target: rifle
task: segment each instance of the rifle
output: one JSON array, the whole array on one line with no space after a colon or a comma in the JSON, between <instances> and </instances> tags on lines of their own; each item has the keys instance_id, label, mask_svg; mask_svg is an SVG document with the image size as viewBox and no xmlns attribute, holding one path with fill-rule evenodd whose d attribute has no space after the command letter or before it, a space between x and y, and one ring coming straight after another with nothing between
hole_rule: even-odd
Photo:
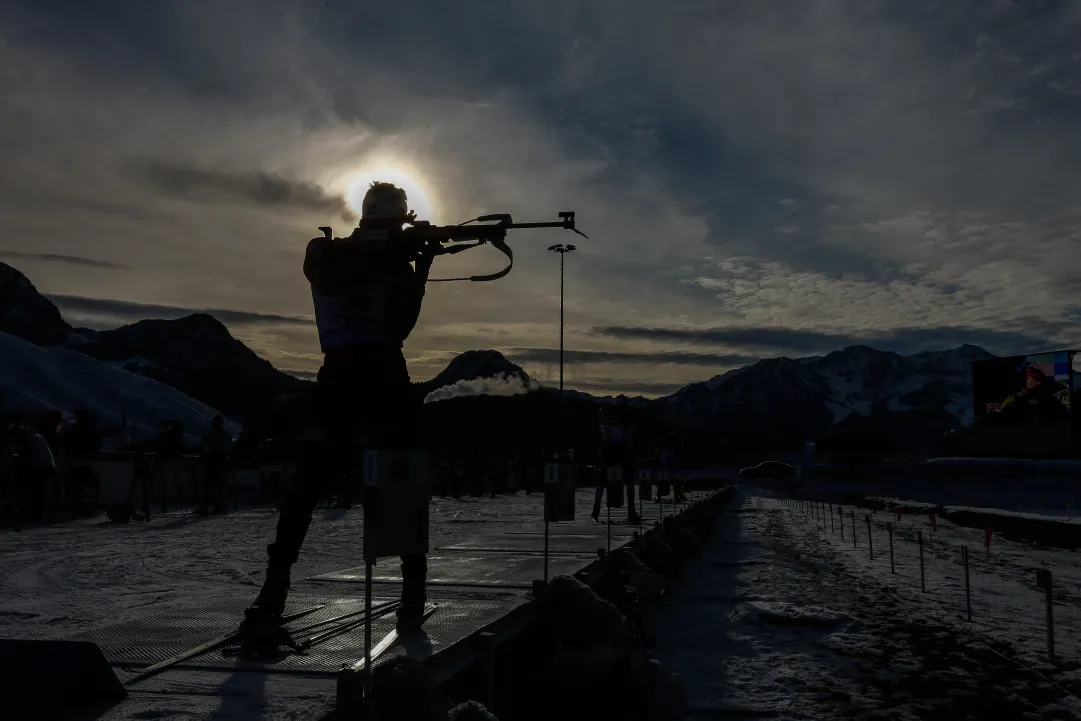
<instances>
[{"instance_id":1,"label":"rifle","mask_svg":"<svg viewBox=\"0 0 1081 721\"><path fill-rule=\"evenodd\" d=\"M374 248L405 253L412 261L427 248L436 255L454 254L489 243L507 257L508 265L500 271L492 274L452 278L429 279L429 282L469 281L480 282L496 280L507 275L513 267L513 252L506 242L507 231L516 229L559 228L570 230L588 239L586 235L575 228L575 211L559 212L560 221L546 222L514 223L510 214L489 214L456 225L434 226L430 222L415 220L413 214L405 221L408 226L399 230L358 227L352 235L361 237ZM319 228L329 240L332 236L332 228L325 226Z\"/></svg>"}]
</instances>

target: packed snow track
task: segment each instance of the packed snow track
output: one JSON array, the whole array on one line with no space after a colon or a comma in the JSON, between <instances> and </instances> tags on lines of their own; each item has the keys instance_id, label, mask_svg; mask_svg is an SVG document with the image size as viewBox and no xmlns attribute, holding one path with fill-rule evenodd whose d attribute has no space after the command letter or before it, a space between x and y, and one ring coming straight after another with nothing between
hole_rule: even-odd
<instances>
[{"instance_id":1,"label":"packed snow track","mask_svg":"<svg viewBox=\"0 0 1081 721\"><path fill-rule=\"evenodd\" d=\"M686 677L692 719L873 719L953 721L968 719L1081 719L1081 630L1067 619L1079 613L1075 596L1055 605L1061 616L1057 665L1051 665L1039 654L1044 639L1038 594L1031 589L997 586L999 597L1018 596L999 616L992 616L990 594L983 595L983 621L965 622L963 587L944 578L957 575L941 556L927 556L928 594L920 593L919 566L910 546L895 537L896 573L891 573L883 514L875 518L875 560L870 559L862 513L855 548L848 527L844 541L828 516L811 516L793 502L757 496L747 487L733 499L699 560L687 568L658 624L658 654L663 664ZM994 551L1005 564L1026 564L1024 551L1002 541ZM1023 603L1032 608L1030 625L1018 610ZM949 552L943 539L936 554Z\"/></svg>"}]
</instances>

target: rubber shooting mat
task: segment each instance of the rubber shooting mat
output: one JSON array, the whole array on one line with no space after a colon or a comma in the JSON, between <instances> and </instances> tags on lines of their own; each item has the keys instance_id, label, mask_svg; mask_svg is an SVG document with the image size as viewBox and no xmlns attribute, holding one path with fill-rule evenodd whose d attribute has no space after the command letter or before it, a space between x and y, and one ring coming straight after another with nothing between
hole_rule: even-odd
<instances>
[{"instance_id":1,"label":"rubber shooting mat","mask_svg":"<svg viewBox=\"0 0 1081 721\"><path fill-rule=\"evenodd\" d=\"M493 588L532 589L532 581L544 579L544 555L500 552L486 552L482 550L441 551L428 556L427 584L431 587ZM587 555L550 555L548 567L549 577L561 574L573 574L590 563L595 554ZM401 578L398 559L382 559L373 569L373 587L377 584L401 584ZM366 567L362 565L314 576L309 580L357 583L364 583Z\"/></svg>"},{"instance_id":2,"label":"rubber shooting mat","mask_svg":"<svg viewBox=\"0 0 1081 721\"><path fill-rule=\"evenodd\" d=\"M99 645L110 664L122 670L136 670L165 660L195 646L235 629L252 595L247 593L217 597L204 604L157 609L140 618L119 623L73 636L71 640L91 641ZM468 598L430 597L439 607L423 627L425 633L412 635L405 644L396 642L381 658L381 662L405 653L420 660L438 652L504 615L528 600L525 595L514 597ZM220 648L180 663L175 668L273 673L336 674L344 664L352 664L364 657L364 628L362 624L347 632L315 644L303 654L289 653L277 659L255 662L225 655ZM324 603L325 607L287 625L296 641L358 620L354 617L305 631L296 630L345 614L362 611L364 607L363 595L351 594L345 595L294 593L290 597L286 613ZM372 621L373 648L393 627L396 617L391 613ZM373 597L373 606L395 600L392 596ZM127 675L120 673L123 682Z\"/></svg>"}]
</instances>

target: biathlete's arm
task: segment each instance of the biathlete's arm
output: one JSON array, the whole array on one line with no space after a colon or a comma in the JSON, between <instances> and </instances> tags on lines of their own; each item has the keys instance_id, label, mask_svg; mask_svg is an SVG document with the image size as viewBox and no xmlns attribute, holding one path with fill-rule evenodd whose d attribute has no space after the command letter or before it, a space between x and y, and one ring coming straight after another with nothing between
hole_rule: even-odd
<instances>
[{"instance_id":1,"label":"biathlete's arm","mask_svg":"<svg viewBox=\"0 0 1081 721\"><path fill-rule=\"evenodd\" d=\"M430 254L422 253L415 262L415 269L408 268L402 275L402 283L399 296L392 305L392 311L394 315L393 327L396 335L404 340L412 332L418 321L425 292L425 286L430 274L433 258Z\"/></svg>"}]
</instances>

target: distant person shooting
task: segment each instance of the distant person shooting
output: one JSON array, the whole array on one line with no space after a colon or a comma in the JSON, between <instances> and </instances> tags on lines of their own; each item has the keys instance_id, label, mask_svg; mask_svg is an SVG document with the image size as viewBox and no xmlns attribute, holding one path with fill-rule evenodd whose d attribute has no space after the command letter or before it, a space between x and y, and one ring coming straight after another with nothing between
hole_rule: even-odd
<instances>
[{"instance_id":1,"label":"distant person shooting","mask_svg":"<svg viewBox=\"0 0 1081 721\"><path fill-rule=\"evenodd\" d=\"M633 474L634 468L633 447L637 426L634 415L629 409L616 406L599 409L598 430L599 456L602 475L598 481L591 517L598 522L605 491L608 495L608 507L621 508L626 498L628 523L638 524L641 520L635 508L634 497L635 480ZM609 469L618 469L617 478L609 480Z\"/></svg>"}]
</instances>

